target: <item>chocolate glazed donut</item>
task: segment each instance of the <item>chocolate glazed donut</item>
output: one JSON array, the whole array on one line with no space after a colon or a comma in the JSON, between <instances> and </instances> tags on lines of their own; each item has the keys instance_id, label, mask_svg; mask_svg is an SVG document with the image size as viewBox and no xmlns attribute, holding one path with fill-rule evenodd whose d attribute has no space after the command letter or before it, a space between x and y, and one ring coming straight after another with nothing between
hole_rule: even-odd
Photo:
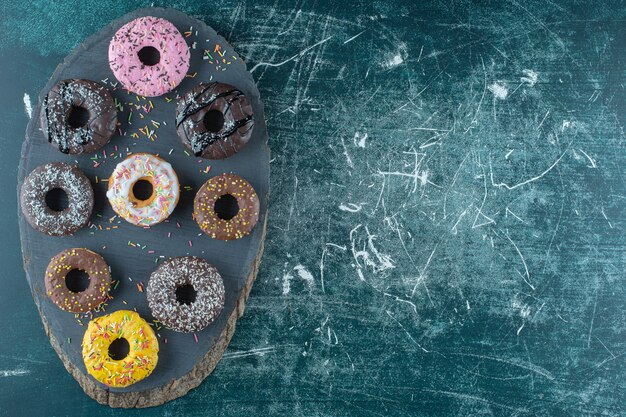
<instances>
[{"instance_id":1,"label":"chocolate glazed donut","mask_svg":"<svg viewBox=\"0 0 626 417\"><path fill-rule=\"evenodd\" d=\"M98 308L107 298L111 282L111 278L109 266L99 254L84 248L71 248L63 251L52 258L47 268L45 276L45 283L46 291L51 300L60 308L66 311L76 313L89 311ZM89 284L82 289L79 283L70 281L70 276L73 271L83 271L89 278Z\"/></svg>"},{"instance_id":2,"label":"chocolate glazed donut","mask_svg":"<svg viewBox=\"0 0 626 417\"><path fill-rule=\"evenodd\" d=\"M234 154L244 147L251 138L254 124L252 106L243 93L231 85L213 82L213 83L201 83L182 97L178 103L176 117L176 126L177 132L183 144L197 156L209 159L224 159Z\"/></svg>"},{"instance_id":3,"label":"chocolate glazed donut","mask_svg":"<svg viewBox=\"0 0 626 417\"><path fill-rule=\"evenodd\" d=\"M117 113L113 99L105 87L93 81L81 79L70 79L61 81L54 86L44 98L40 118L42 130L47 140L65 154L80 154L97 150L109 142L115 131L117 122Z\"/></svg>"},{"instance_id":4,"label":"chocolate glazed donut","mask_svg":"<svg viewBox=\"0 0 626 417\"><path fill-rule=\"evenodd\" d=\"M234 174L222 174L208 180L198 191L194 200L194 209L192 216L204 233L215 239L222 240L232 240L239 239L249 234L258 222L259 217L260 203L257 195L251 184L243 178Z\"/></svg>"},{"instance_id":5,"label":"chocolate glazed donut","mask_svg":"<svg viewBox=\"0 0 626 417\"><path fill-rule=\"evenodd\" d=\"M195 332L201 330L213 322L219 315L224 306L225 298L225 291L223 279L216 268L207 261L201 258L190 256L169 259L162 264L151 274L147 289L147 300L153 316L160 322L170 329L180 332Z\"/></svg>"},{"instance_id":6,"label":"chocolate glazed donut","mask_svg":"<svg viewBox=\"0 0 626 417\"><path fill-rule=\"evenodd\" d=\"M78 167L66 163L56 162L37 167L27 176L22 185L20 195L20 200L22 212L26 220L34 229L51 236L60 236L72 234L87 224L91 215L94 203L94 194L90 181ZM55 203L51 206L47 200L52 196L65 194L68 202L67 207L58 207ZM51 202L56 203L52 197Z\"/></svg>"}]
</instances>

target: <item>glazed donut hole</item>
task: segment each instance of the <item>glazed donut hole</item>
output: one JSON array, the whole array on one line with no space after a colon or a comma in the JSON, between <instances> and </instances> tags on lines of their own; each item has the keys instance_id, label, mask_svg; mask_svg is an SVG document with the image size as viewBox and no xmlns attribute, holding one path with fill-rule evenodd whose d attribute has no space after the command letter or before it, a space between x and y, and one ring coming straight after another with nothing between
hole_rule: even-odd
<instances>
[{"instance_id":1,"label":"glazed donut hole","mask_svg":"<svg viewBox=\"0 0 626 417\"><path fill-rule=\"evenodd\" d=\"M177 286L175 290L175 295L176 299L179 304L189 305L195 302L197 295L196 291L192 284L183 284Z\"/></svg>"},{"instance_id":2,"label":"glazed donut hole","mask_svg":"<svg viewBox=\"0 0 626 417\"><path fill-rule=\"evenodd\" d=\"M47 207L51 210L55 212L62 212L66 210L69 206L69 198L67 192L61 188L56 187L49 190L46 194L44 199Z\"/></svg>"},{"instance_id":3,"label":"glazed donut hole","mask_svg":"<svg viewBox=\"0 0 626 417\"><path fill-rule=\"evenodd\" d=\"M90 117L90 113L88 109L82 106L76 105L72 105L68 111L66 115L66 122L69 127L73 129L78 129L84 127L88 124Z\"/></svg>"},{"instance_id":4,"label":"glazed donut hole","mask_svg":"<svg viewBox=\"0 0 626 417\"><path fill-rule=\"evenodd\" d=\"M147 66L153 66L159 63L161 58L159 50L154 47L150 46L146 46L142 48L137 52L138 59L141 63Z\"/></svg>"},{"instance_id":5,"label":"glazed donut hole","mask_svg":"<svg viewBox=\"0 0 626 417\"><path fill-rule=\"evenodd\" d=\"M108 348L108 353L109 357L113 360L118 361L122 360L126 358L130 352L130 345L127 339L123 337L121 337L112 341Z\"/></svg>"},{"instance_id":6,"label":"glazed donut hole","mask_svg":"<svg viewBox=\"0 0 626 417\"><path fill-rule=\"evenodd\" d=\"M134 197L138 200L142 201L146 201L151 199L154 193L154 188L152 182L148 179L140 179L135 182L132 188L132 193Z\"/></svg>"},{"instance_id":7,"label":"glazed donut hole","mask_svg":"<svg viewBox=\"0 0 626 417\"><path fill-rule=\"evenodd\" d=\"M237 200L233 195L229 194L224 194L215 200L214 210L218 218L226 221L230 220L236 216L239 212L239 206Z\"/></svg>"},{"instance_id":8,"label":"glazed donut hole","mask_svg":"<svg viewBox=\"0 0 626 417\"><path fill-rule=\"evenodd\" d=\"M203 124L206 130L210 132L215 133L219 132L223 129L225 120L222 112L218 110L212 109L205 114L203 118Z\"/></svg>"},{"instance_id":9,"label":"glazed donut hole","mask_svg":"<svg viewBox=\"0 0 626 417\"><path fill-rule=\"evenodd\" d=\"M90 278L87 272L81 269L75 268L70 270L65 277L65 284L68 290L74 293L79 293L85 291L89 287L90 283Z\"/></svg>"}]
</instances>

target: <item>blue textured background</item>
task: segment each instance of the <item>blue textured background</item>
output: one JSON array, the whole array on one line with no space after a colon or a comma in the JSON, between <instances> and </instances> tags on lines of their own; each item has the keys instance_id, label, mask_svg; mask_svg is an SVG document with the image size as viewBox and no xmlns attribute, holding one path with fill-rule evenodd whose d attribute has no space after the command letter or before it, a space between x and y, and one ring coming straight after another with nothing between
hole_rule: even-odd
<instances>
[{"instance_id":1,"label":"blue textured background","mask_svg":"<svg viewBox=\"0 0 626 417\"><path fill-rule=\"evenodd\" d=\"M154 409L129 411L107 409L88 398L65 370L46 339L21 267L15 193L18 159L28 117L23 100L34 99L64 55L112 19L151 2L2 2L0 13L0 66L2 74L0 153L3 174L1 206L3 290L0 299L0 414L5 415L272 415L535 415L626 414L626 253L625 242L626 6L623 2L544 1L366 2L349 7L339 2L322 0L315 2L171 2L166 4L204 20L228 39L248 62L264 99L272 152L272 189L267 244L259 276L230 347L211 377L183 398Z\"/></svg>"}]
</instances>

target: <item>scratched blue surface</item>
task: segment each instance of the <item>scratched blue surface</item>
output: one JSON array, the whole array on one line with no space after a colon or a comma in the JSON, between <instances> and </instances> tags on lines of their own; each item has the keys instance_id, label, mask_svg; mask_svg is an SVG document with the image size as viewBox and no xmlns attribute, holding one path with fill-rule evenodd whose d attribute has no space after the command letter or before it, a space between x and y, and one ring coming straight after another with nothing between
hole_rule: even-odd
<instances>
[{"instance_id":1,"label":"scratched blue surface","mask_svg":"<svg viewBox=\"0 0 626 417\"><path fill-rule=\"evenodd\" d=\"M272 154L272 187L266 252L245 313L223 360L203 384L183 398L154 409L127 411L107 409L88 398L65 370L46 339L21 268L14 189L20 146L28 119L25 102L35 97L62 58L77 44L111 20L150 2L2 2L0 65L3 73L0 152L4 176L0 200L7 213L1 217L3 284L0 307L0 414L5 415L295 415L626 415L626 241L624 237L626 193L623 168L626 161L626 7L623 1L605 2L546 1L362 2L353 7L323 0L315 2L173 2L168 4L207 22L227 38L248 62L265 103Z\"/></svg>"}]
</instances>

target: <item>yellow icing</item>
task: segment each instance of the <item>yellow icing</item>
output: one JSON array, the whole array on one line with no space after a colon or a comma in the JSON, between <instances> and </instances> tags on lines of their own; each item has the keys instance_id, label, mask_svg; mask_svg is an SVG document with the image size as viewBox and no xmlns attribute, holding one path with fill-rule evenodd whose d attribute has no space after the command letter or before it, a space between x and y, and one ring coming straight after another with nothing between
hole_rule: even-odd
<instances>
[{"instance_id":1,"label":"yellow icing","mask_svg":"<svg viewBox=\"0 0 626 417\"><path fill-rule=\"evenodd\" d=\"M125 387L133 384L149 376L157 365L159 347L157 338L149 324L134 311L120 310L113 313L91 320L83 337L82 348L83 358L87 372L100 382L110 387ZM130 348L128 355L120 360L114 360L109 355L109 345L118 338L124 338L128 341Z\"/></svg>"}]
</instances>

